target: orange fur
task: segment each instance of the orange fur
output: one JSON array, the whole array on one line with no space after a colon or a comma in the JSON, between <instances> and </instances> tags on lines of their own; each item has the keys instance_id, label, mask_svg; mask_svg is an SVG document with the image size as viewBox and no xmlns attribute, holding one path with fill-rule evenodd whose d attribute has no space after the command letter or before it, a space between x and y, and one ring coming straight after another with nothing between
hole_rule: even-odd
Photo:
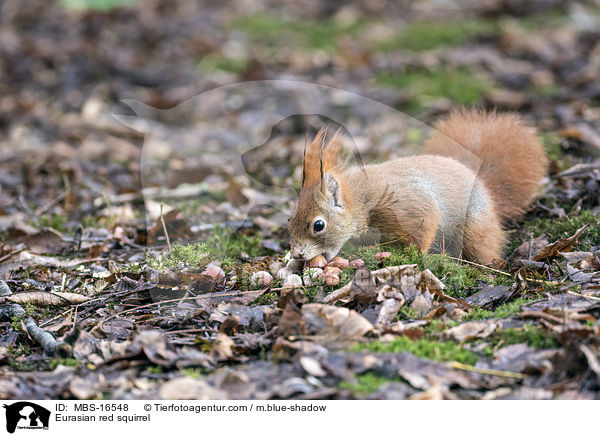
<instances>
[{"instance_id":1,"label":"orange fur","mask_svg":"<svg viewBox=\"0 0 600 436\"><path fill-rule=\"evenodd\" d=\"M333 137L326 143L326 128L321 128L305 153L303 172L303 181L302 186L307 188L322 184L322 178L324 174L338 167L341 163L339 156L341 145L340 137L341 135L341 128L337 130Z\"/></svg>"},{"instance_id":2,"label":"orange fur","mask_svg":"<svg viewBox=\"0 0 600 436\"><path fill-rule=\"evenodd\" d=\"M450 157L471 168L484 183L494 201L497 212L504 221L517 218L522 215L535 197L547 169L547 160L542 146L533 129L526 125L519 116L509 113L502 114L463 110L455 112L435 126L436 130L428 140L423 153Z\"/></svg>"},{"instance_id":3,"label":"orange fur","mask_svg":"<svg viewBox=\"0 0 600 436\"><path fill-rule=\"evenodd\" d=\"M379 242L393 242L404 245L416 244L422 252L442 251L486 264L501 256L504 239L501 223L522 214L535 196L546 170L547 161L542 147L534 132L517 115L464 111L456 112L436 125L437 129L427 141L424 155L402 158L376 165L345 168L339 157L340 131L325 145L325 132L321 129L305 154L303 187L289 225L293 255L309 259L319 254L332 258L348 239L369 235ZM316 233L311 227L317 218L327 223L325 231Z\"/></svg>"}]
</instances>

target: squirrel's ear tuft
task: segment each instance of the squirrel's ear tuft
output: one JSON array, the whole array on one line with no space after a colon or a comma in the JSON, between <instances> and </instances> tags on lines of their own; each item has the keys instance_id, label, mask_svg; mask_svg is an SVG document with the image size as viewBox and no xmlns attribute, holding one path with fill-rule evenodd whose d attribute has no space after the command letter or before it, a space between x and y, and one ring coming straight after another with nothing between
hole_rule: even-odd
<instances>
[{"instance_id":1,"label":"squirrel's ear tuft","mask_svg":"<svg viewBox=\"0 0 600 436\"><path fill-rule=\"evenodd\" d=\"M330 173L326 173L324 177L326 196L332 208L339 211L344 209L344 205L342 197L342 192L341 185L337 179L332 175Z\"/></svg>"},{"instance_id":2,"label":"squirrel's ear tuft","mask_svg":"<svg viewBox=\"0 0 600 436\"><path fill-rule=\"evenodd\" d=\"M323 173L326 173L331 170L341 165L341 161L339 156L339 152L341 147L341 132L342 128L340 127L336 132L333 137L329 140L324 148L323 153Z\"/></svg>"},{"instance_id":3,"label":"squirrel's ear tuft","mask_svg":"<svg viewBox=\"0 0 600 436\"><path fill-rule=\"evenodd\" d=\"M321 184L322 178L322 163L323 143L326 132L325 128L322 128L317 134L315 138L307 148L305 145L304 156L302 187L303 188L314 186Z\"/></svg>"}]
</instances>

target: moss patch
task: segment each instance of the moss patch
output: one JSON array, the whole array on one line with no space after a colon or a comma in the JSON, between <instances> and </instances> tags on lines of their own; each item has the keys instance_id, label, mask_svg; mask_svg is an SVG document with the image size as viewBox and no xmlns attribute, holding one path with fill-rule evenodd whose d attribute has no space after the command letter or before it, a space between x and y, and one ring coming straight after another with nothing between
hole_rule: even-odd
<instances>
[{"instance_id":1,"label":"moss patch","mask_svg":"<svg viewBox=\"0 0 600 436\"><path fill-rule=\"evenodd\" d=\"M395 36L376 43L375 49L382 51L389 51L397 49L405 49L419 52L446 46L460 45L475 37L479 36L499 33L500 27L497 21L487 20L463 20L461 21L420 21L411 23Z\"/></svg>"},{"instance_id":2,"label":"moss patch","mask_svg":"<svg viewBox=\"0 0 600 436\"><path fill-rule=\"evenodd\" d=\"M388 352L397 353L404 351L408 352L416 356L437 361L455 361L467 364L473 365L478 361L478 356L470 351L464 349L456 343L451 341L439 342L426 339L421 339L413 341L404 335L390 342L375 342L364 344L359 344L352 347L351 351L366 351L382 353Z\"/></svg>"},{"instance_id":3,"label":"moss patch","mask_svg":"<svg viewBox=\"0 0 600 436\"><path fill-rule=\"evenodd\" d=\"M179 245L173 246L171 251L166 256L159 260L152 259L148 260L151 267L160 269L165 268L174 268L179 266L182 264L186 266L195 268L206 264L209 260L209 253L206 244L202 243L193 243L186 245Z\"/></svg>"},{"instance_id":4,"label":"moss patch","mask_svg":"<svg viewBox=\"0 0 600 436\"><path fill-rule=\"evenodd\" d=\"M392 72L385 72L378 75L375 80L378 85L409 90L410 95L402 109L413 110L421 106L426 105L440 98L447 98L460 104L469 105L477 104L486 92L492 89L492 83L486 78L476 74L466 67L455 68L439 67L434 69L426 69L415 71L407 71L402 73Z\"/></svg>"},{"instance_id":5,"label":"moss patch","mask_svg":"<svg viewBox=\"0 0 600 436\"><path fill-rule=\"evenodd\" d=\"M579 238L577 248L581 250L588 251L594 246L600 245L600 216L593 216L589 210L583 210L578 214L569 216L560 219L556 218L538 218L525 223L525 228L536 237L545 234L549 237L551 241L572 236L576 230L589 223L590 225Z\"/></svg>"},{"instance_id":6,"label":"moss patch","mask_svg":"<svg viewBox=\"0 0 600 436\"><path fill-rule=\"evenodd\" d=\"M113 9L133 6L136 0L60 0L60 5L68 9L86 10L101 11L109 11Z\"/></svg>"},{"instance_id":7,"label":"moss patch","mask_svg":"<svg viewBox=\"0 0 600 436\"><path fill-rule=\"evenodd\" d=\"M336 48L338 39L344 35L351 36L356 34L362 26L361 22L341 23L331 19L316 21L288 18L264 14L254 14L236 19L233 23L233 28L246 32L255 42L268 47L297 47L314 50L319 49L330 51Z\"/></svg>"},{"instance_id":8,"label":"moss patch","mask_svg":"<svg viewBox=\"0 0 600 436\"><path fill-rule=\"evenodd\" d=\"M205 73L209 73L215 70L218 70L230 73L238 74L243 72L247 66L247 62L245 59L220 56L211 54L206 56L201 59L198 65L198 71Z\"/></svg>"},{"instance_id":9,"label":"moss patch","mask_svg":"<svg viewBox=\"0 0 600 436\"><path fill-rule=\"evenodd\" d=\"M555 338L539 326L531 324L524 324L522 328L511 328L498 331L493 335L492 344L495 345L502 343L505 345L510 345L524 343L532 347L543 349L558 347L558 343Z\"/></svg>"},{"instance_id":10,"label":"moss patch","mask_svg":"<svg viewBox=\"0 0 600 436\"><path fill-rule=\"evenodd\" d=\"M349 390L359 397L365 397L377 391L382 386L387 383L404 381L400 378L389 378L380 376L372 372L368 372L364 374L358 375L355 382L344 382L340 383L339 388Z\"/></svg>"},{"instance_id":11,"label":"moss patch","mask_svg":"<svg viewBox=\"0 0 600 436\"><path fill-rule=\"evenodd\" d=\"M38 217L38 221L39 227L50 227L64 233L67 229L68 218L66 214L54 214L52 215L48 214L44 214Z\"/></svg>"},{"instance_id":12,"label":"moss patch","mask_svg":"<svg viewBox=\"0 0 600 436\"><path fill-rule=\"evenodd\" d=\"M494 352L499 349L505 346L524 343L531 347L539 349L548 349L558 347L559 343L553 336L543 329L538 326L531 324L524 324L522 328L511 328L497 331L486 340L487 344L481 351L484 356L490 359L494 359ZM477 340L476 343L483 341Z\"/></svg>"},{"instance_id":13,"label":"moss patch","mask_svg":"<svg viewBox=\"0 0 600 436\"><path fill-rule=\"evenodd\" d=\"M533 296L528 298L522 297L501 305L493 310L488 310L475 307L471 309L465 318L465 321L472 320L483 320L495 318L499 319L510 317L519 313L522 305L539 299L539 296Z\"/></svg>"},{"instance_id":14,"label":"moss patch","mask_svg":"<svg viewBox=\"0 0 600 436\"><path fill-rule=\"evenodd\" d=\"M550 159L557 162L561 162L563 158L564 154L561 145L561 139L556 133L550 132L544 132L540 134L540 139L541 139L547 154Z\"/></svg>"}]
</instances>

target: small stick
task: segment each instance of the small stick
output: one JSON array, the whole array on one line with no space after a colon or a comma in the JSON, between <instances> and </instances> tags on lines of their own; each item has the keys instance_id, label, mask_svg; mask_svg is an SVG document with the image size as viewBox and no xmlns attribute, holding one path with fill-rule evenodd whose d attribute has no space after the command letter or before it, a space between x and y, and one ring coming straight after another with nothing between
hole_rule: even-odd
<instances>
[{"instance_id":1,"label":"small stick","mask_svg":"<svg viewBox=\"0 0 600 436\"><path fill-rule=\"evenodd\" d=\"M21 249L14 250L1 257L0 258L0 263L1 263L8 259L16 254L20 253L20 252L24 251L25 248L21 248Z\"/></svg>"},{"instance_id":2,"label":"small stick","mask_svg":"<svg viewBox=\"0 0 600 436\"><path fill-rule=\"evenodd\" d=\"M336 300L349 296L351 292L352 286L352 281L351 281L342 287L334 291L323 298L323 303L330 303Z\"/></svg>"},{"instance_id":3,"label":"small stick","mask_svg":"<svg viewBox=\"0 0 600 436\"><path fill-rule=\"evenodd\" d=\"M512 275L503 271L496 269L480 264L455 257L449 256L449 258L455 260L485 269L489 270L493 272L507 276L512 278ZM525 277L525 280L534 283L539 283L554 286L558 285L560 283L557 281L548 281L539 279L529 278Z\"/></svg>"},{"instance_id":4,"label":"small stick","mask_svg":"<svg viewBox=\"0 0 600 436\"><path fill-rule=\"evenodd\" d=\"M480 264L460 258L453 257L451 256L447 256L451 259L458 261L462 263L465 263L485 269L489 270L496 273L504 275L510 277L512 277L512 275L503 271L493 268Z\"/></svg>"},{"instance_id":5,"label":"small stick","mask_svg":"<svg viewBox=\"0 0 600 436\"><path fill-rule=\"evenodd\" d=\"M452 368L458 369L490 375L494 375L496 376L512 378L525 379L526 375L519 373L504 371L488 369L480 368L470 365L457 362L452 362Z\"/></svg>"},{"instance_id":6,"label":"small stick","mask_svg":"<svg viewBox=\"0 0 600 436\"><path fill-rule=\"evenodd\" d=\"M166 239L169 250L170 252L172 249L170 241L170 240L166 226L163 216L163 204L161 201L160 210L160 219L162 224L163 230L165 234Z\"/></svg>"},{"instance_id":7,"label":"small stick","mask_svg":"<svg viewBox=\"0 0 600 436\"><path fill-rule=\"evenodd\" d=\"M64 191L53 200L48 203L45 205L39 208L34 211L35 216L39 216L47 211L56 204L60 202L65 197L70 194L71 190L70 186L69 188Z\"/></svg>"}]
</instances>

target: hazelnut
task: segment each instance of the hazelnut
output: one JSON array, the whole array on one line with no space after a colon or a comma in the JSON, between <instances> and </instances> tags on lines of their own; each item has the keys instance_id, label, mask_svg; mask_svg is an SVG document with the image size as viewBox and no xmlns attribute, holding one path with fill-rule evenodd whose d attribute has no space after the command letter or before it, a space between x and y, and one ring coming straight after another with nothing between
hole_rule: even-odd
<instances>
[{"instance_id":1,"label":"hazelnut","mask_svg":"<svg viewBox=\"0 0 600 436\"><path fill-rule=\"evenodd\" d=\"M361 268L365 266L365 264L364 260L360 259L356 259L350 262L350 266L355 269L357 269Z\"/></svg>"},{"instance_id":2,"label":"hazelnut","mask_svg":"<svg viewBox=\"0 0 600 436\"><path fill-rule=\"evenodd\" d=\"M328 264L329 266L333 266L341 269L348 268L350 263L347 259L337 256L336 255Z\"/></svg>"},{"instance_id":3,"label":"hazelnut","mask_svg":"<svg viewBox=\"0 0 600 436\"><path fill-rule=\"evenodd\" d=\"M286 278L282 287L285 288L297 288L302 287L302 280L300 276L296 274L289 274Z\"/></svg>"},{"instance_id":4,"label":"hazelnut","mask_svg":"<svg viewBox=\"0 0 600 436\"><path fill-rule=\"evenodd\" d=\"M391 256L391 252L379 252L374 255L375 260L379 261L380 262L387 258Z\"/></svg>"},{"instance_id":5,"label":"hazelnut","mask_svg":"<svg viewBox=\"0 0 600 436\"><path fill-rule=\"evenodd\" d=\"M265 287L270 285L273 281L273 276L269 273L265 271L260 271L253 273L250 280L253 287Z\"/></svg>"},{"instance_id":6,"label":"hazelnut","mask_svg":"<svg viewBox=\"0 0 600 436\"><path fill-rule=\"evenodd\" d=\"M223 270L219 267L215 265L211 265L206 268L207 269L200 274L205 275L207 275L211 277L214 281L218 281L224 278L225 274Z\"/></svg>"},{"instance_id":7,"label":"hazelnut","mask_svg":"<svg viewBox=\"0 0 600 436\"><path fill-rule=\"evenodd\" d=\"M271 275L276 276L277 276L279 269L280 271L283 267L283 263L276 261L274 262L272 262L269 266L269 271Z\"/></svg>"},{"instance_id":8,"label":"hazelnut","mask_svg":"<svg viewBox=\"0 0 600 436\"><path fill-rule=\"evenodd\" d=\"M327 263L327 262L324 256L320 255L319 255L311 259L309 263L309 267L314 268L323 268Z\"/></svg>"}]
</instances>

